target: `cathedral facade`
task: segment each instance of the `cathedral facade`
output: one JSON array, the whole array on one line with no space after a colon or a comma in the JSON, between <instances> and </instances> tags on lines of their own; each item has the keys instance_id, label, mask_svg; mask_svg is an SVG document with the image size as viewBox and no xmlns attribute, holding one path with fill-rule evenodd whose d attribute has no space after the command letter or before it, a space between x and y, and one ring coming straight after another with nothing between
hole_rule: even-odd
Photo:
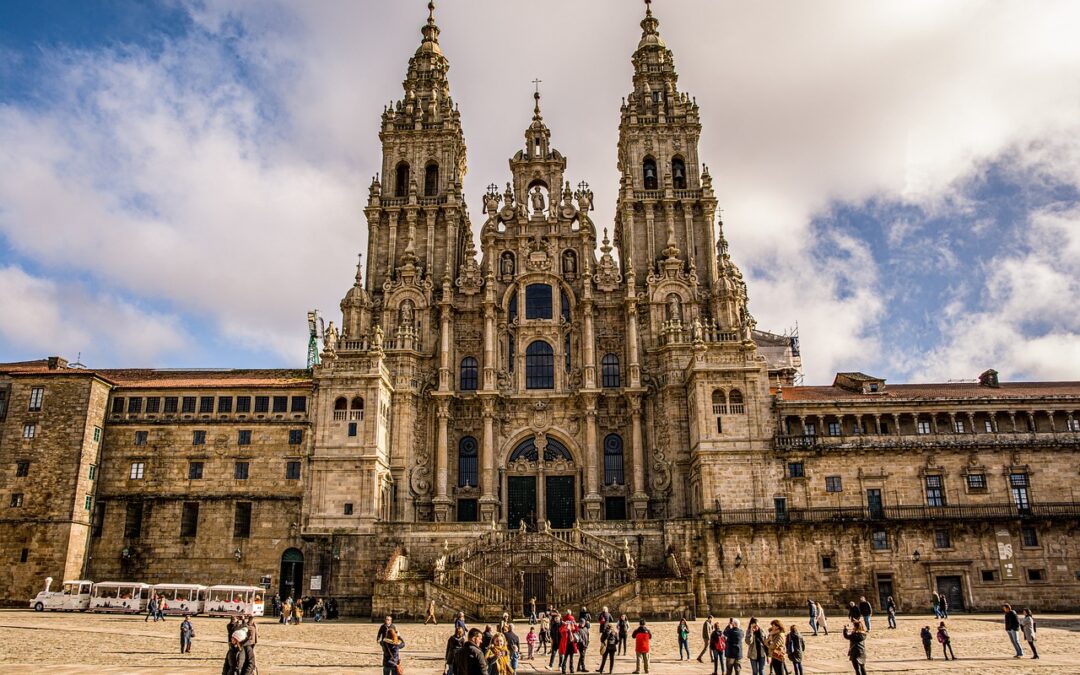
<instances>
[{"instance_id":1,"label":"cathedral facade","mask_svg":"<svg viewBox=\"0 0 1080 675\"><path fill-rule=\"evenodd\" d=\"M282 595L333 595L349 614L419 614L431 599L446 613L462 609L478 617L522 607L533 596L543 605L601 604L664 617L727 608L802 606L810 594L826 602L894 596L902 608L924 608L937 590L955 607L990 609L1004 600L1062 609L1075 606L1080 589L1079 504L1072 493L1080 472L1080 383L1002 383L988 370L977 384L896 385L859 373L839 373L830 387L794 386L801 360L796 339L756 328L742 275L730 256L710 175L698 152L701 124L697 103L679 87L674 60L647 8L629 93L620 107L617 210L610 228L593 220L594 192L570 172L543 119L539 95L503 188L489 187L475 231L462 194L466 146L432 7L397 100L382 113L382 168L368 189L368 249L341 304L341 324L326 327L319 363L308 371L86 370L57 360L0 365L0 491L9 507L0 521L8 601L23 601L46 577L218 583L262 581Z\"/></svg>"}]
</instances>

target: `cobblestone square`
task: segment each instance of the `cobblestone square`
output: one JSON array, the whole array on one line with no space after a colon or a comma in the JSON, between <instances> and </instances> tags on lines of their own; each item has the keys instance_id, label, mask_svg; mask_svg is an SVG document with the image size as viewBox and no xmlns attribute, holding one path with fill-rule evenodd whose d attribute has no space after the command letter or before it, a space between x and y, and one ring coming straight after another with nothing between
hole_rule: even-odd
<instances>
[{"instance_id":1,"label":"cobblestone square","mask_svg":"<svg viewBox=\"0 0 1080 675\"><path fill-rule=\"evenodd\" d=\"M54 675L88 673L219 673L226 648L224 619L198 617L194 621L196 636L191 655L179 655L178 637L179 619L171 618L162 623L144 622L144 617L7 611L0 612L0 663L5 673L49 672ZM981 674L1080 673L1080 663L1075 650L1080 615L1049 615L1038 618L1040 661L1014 659L1000 619L997 615L969 615L947 621L959 661L942 661L937 643L934 661L926 662L918 636L919 628L932 622L928 617L899 616L897 631L878 627L868 641L868 672L925 674L964 673ZM338 621L285 627L268 617L260 621L257 654L260 675L309 672L332 673L377 672L380 661L375 639L377 625L368 622ZM407 644L405 666L409 675L439 675L449 625L428 626L401 623L399 627ZM852 671L845 658L847 644L839 634L843 621L833 618L829 637L807 635L805 673L844 673ZM711 670L707 663L678 662L674 622L649 622L654 635L651 674L707 675ZM547 659L521 662L519 673L546 672ZM614 673L632 673L633 655L618 658ZM691 631L693 655L700 649L700 622ZM599 665L599 652L591 649L586 660L591 669ZM804 617L780 617L786 626L792 619L805 628ZM528 632L527 624L517 623L522 638ZM744 673L751 672L744 659Z\"/></svg>"}]
</instances>

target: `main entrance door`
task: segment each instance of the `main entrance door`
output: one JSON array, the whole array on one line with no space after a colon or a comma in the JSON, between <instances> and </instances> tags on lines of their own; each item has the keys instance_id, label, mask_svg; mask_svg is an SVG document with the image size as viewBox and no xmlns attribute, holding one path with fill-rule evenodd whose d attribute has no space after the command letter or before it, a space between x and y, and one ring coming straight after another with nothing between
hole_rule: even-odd
<instances>
[{"instance_id":1,"label":"main entrance door","mask_svg":"<svg viewBox=\"0 0 1080 675\"><path fill-rule=\"evenodd\" d=\"M280 598L285 599L291 597L299 599L303 594L303 568L304 564L302 552L295 548L290 548L283 553L281 561L280 576Z\"/></svg>"},{"instance_id":2,"label":"main entrance door","mask_svg":"<svg viewBox=\"0 0 1080 675\"><path fill-rule=\"evenodd\" d=\"M936 584L938 593L946 597L949 611L956 611L965 609L964 600L962 589L962 580L960 576L940 576L936 578Z\"/></svg>"},{"instance_id":3,"label":"main entrance door","mask_svg":"<svg viewBox=\"0 0 1080 675\"><path fill-rule=\"evenodd\" d=\"M529 524L535 518L537 499L536 476L510 476L507 480L508 502L508 528L518 529L522 520Z\"/></svg>"},{"instance_id":4,"label":"main entrance door","mask_svg":"<svg viewBox=\"0 0 1080 675\"><path fill-rule=\"evenodd\" d=\"M545 484L546 517L553 529L568 529L573 527L576 513L575 502L575 478L571 476L547 476Z\"/></svg>"},{"instance_id":5,"label":"main entrance door","mask_svg":"<svg viewBox=\"0 0 1080 675\"><path fill-rule=\"evenodd\" d=\"M877 582L877 587L879 598L879 607L882 612L887 608L887 602L888 598L893 597L893 578L891 574L878 574L876 578Z\"/></svg>"}]
</instances>

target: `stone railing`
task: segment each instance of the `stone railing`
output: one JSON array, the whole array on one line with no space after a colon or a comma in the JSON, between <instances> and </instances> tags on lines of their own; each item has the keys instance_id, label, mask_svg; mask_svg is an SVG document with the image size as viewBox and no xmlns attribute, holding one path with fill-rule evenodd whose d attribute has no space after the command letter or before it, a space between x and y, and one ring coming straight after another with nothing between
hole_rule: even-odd
<instances>
[{"instance_id":1,"label":"stone railing","mask_svg":"<svg viewBox=\"0 0 1080 675\"><path fill-rule=\"evenodd\" d=\"M811 435L776 435L773 440L774 449L779 450L805 448L923 449L929 447L946 449L982 447L991 444L997 446L1049 447L1080 446L1080 433L1069 431L1023 432L983 432L923 434L914 433L892 434Z\"/></svg>"},{"instance_id":2,"label":"stone railing","mask_svg":"<svg viewBox=\"0 0 1080 675\"><path fill-rule=\"evenodd\" d=\"M971 505L937 506L915 505L899 505L875 507L821 507L778 509L757 508L745 509L718 509L704 514L706 519L724 525L765 525L769 524L788 525L819 523L838 523L896 521L970 521L1028 519L1041 520L1072 519L1080 517L1080 502L1047 502L1021 507L1011 503L998 503Z\"/></svg>"}]
</instances>

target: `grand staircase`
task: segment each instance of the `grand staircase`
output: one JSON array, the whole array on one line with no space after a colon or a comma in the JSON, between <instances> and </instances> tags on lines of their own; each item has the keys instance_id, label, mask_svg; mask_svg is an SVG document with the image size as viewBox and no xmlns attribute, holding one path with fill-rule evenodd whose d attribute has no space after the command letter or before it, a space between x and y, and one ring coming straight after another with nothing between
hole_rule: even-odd
<instances>
[{"instance_id":1,"label":"grand staircase","mask_svg":"<svg viewBox=\"0 0 1080 675\"><path fill-rule=\"evenodd\" d=\"M566 530L494 530L486 532L468 544L443 553L436 562L433 579L435 586L458 598L466 599L474 606L469 608L477 616L499 615L503 610L519 616L531 596L537 598L538 610L577 608L593 599L608 595L636 580L635 562L625 542L620 546L575 528Z\"/></svg>"}]
</instances>

